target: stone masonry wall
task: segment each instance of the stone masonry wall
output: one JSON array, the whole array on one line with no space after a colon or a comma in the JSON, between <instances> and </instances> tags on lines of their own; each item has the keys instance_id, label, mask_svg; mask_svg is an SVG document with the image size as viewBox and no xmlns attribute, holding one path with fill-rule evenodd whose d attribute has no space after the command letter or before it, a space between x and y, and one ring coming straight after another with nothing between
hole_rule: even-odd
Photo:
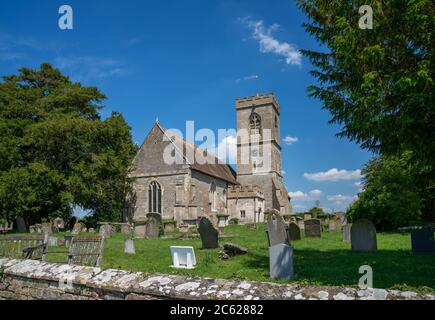
<instances>
[{"instance_id":1,"label":"stone masonry wall","mask_svg":"<svg viewBox=\"0 0 435 320\"><path fill-rule=\"evenodd\" d=\"M205 278L171 275L148 275L140 272L130 273L126 271L110 269L104 270L97 268L47 263L41 261L0 259L0 299L53 300L147 300L162 299L208 300L212 299L221 300L261 300L266 299L289 300L356 300L383 299L394 300L398 299L415 300L428 299L435 300L435 295L379 289L369 290L361 290L352 288L336 287L303 286ZM59 282L66 279L70 281Z\"/></svg>"}]
</instances>

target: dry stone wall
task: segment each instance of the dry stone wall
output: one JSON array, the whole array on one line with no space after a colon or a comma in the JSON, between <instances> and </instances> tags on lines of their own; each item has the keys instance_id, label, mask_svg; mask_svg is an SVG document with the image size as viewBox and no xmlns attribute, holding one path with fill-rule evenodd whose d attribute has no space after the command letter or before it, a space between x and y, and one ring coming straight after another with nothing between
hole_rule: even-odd
<instances>
[{"instance_id":1,"label":"dry stone wall","mask_svg":"<svg viewBox=\"0 0 435 320\"><path fill-rule=\"evenodd\" d=\"M268 283L191 277L174 275L151 275L138 272L134 273L121 270L108 269L104 270L97 268L48 263L30 260L22 260L0 259L0 299L11 299L90 300L109 299L122 300L186 299L251 300L275 299L286 300L327 300L384 299L393 300L400 299L415 300L428 299L435 300L435 294L420 294L410 291L406 292L379 289L369 290L362 290L351 288L289 285Z\"/></svg>"}]
</instances>

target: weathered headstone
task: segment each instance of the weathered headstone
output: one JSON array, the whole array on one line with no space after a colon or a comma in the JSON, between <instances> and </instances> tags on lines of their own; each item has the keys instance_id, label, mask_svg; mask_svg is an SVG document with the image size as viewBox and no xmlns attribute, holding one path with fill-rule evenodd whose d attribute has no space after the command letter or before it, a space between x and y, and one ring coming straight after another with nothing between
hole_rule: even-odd
<instances>
[{"instance_id":1,"label":"weathered headstone","mask_svg":"<svg viewBox=\"0 0 435 320\"><path fill-rule=\"evenodd\" d=\"M289 240L288 235L286 229L286 225L281 215L277 213L274 213L267 216L266 231L269 247L279 244L289 244Z\"/></svg>"},{"instance_id":2,"label":"weathered headstone","mask_svg":"<svg viewBox=\"0 0 435 320\"><path fill-rule=\"evenodd\" d=\"M145 228L145 237L149 239L155 239L163 235L164 230L163 229L163 224L161 214L157 213L149 213L146 215Z\"/></svg>"},{"instance_id":3,"label":"weathered headstone","mask_svg":"<svg viewBox=\"0 0 435 320\"><path fill-rule=\"evenodd\" d=\"M121 233L125 234L129 234L130 233L132 229L130 224L128 223L124 223L122 224L121 225Z\"/></svg>"},{"instance_id":4,"label":"weathered headstone","mask_svg":"<svg viewBox=\"0 0 435 320\"><path fill-rule=\"evenodd\" d=\"M52 234L52 224L50 223L42 223L41 225L41 229L43 234Z\"/></svg>"},{"instance_id":5,"label":"weathered headstone","mask_svg":"<svg viewBox=\"0 0 435 320\"><path fill-rule=\"evenodd\" d=\"M58 239L57 237L49 236L48 239L48 243L47 241L48 246L58 246Z\"/></svg>"},{"instance_id":6,"label":"weathered headstone","mask_svg":"<svg viewBox=\"0 0 435 320\"><path fill-rule=\"evenodd\" d=\"M200 235L202 243L202 248L205 249L214 249L219 247L218 240L218 236L219 232L215 228L212 223L209 219L205 217L201 217L199 221L199 224L198 231Z\"/></svg>"},{"instance_id":7,"label":"weathered headstone","mask_svg":"<svg viewBox=\"0 0 435 320\"><path fill-rule=\"evenodd\" d=\"M353 251L366 252L377 252L377 244L376 229L372 222L366 219L362 219L353 223L351 229L351 245Z\"/></svg>"},{"instance_id":8,"label":"weathered headstone","mask_svg":"<svg viewBox=\"0 0 435 320\"><path fill-rule=\"evenodd\" d=\"M59 218L55 218L52 223L53 227L58 230L62 230L65 229L65 221L61 218L57 217Z\"/></svg>"},{"instance_id":9,"label":"weathered headstone","mask_svg":"<svg viewBox=\"0 0 435 320\"><path fill-rule=\"evenodd\" d=\"M435 247L434 230L429 227L424 227L426 228L416 229L411 231L411 236L412 250L413 254L424 254L422 253L431 254L435 254Z\"/></svg>"},{"instance_id":10,"label":"weathered headstone","mask_svg":"<svg viewBox=\"0 0 435 320\"><path fill-rule=\"evenodd\" d=\"M42 231L42 225L40 224L35 224L35 229L36 233L40 234L44 233Z\"/></svg>"},{"instance_id":11,"label":"weathered headstone","mask_svg":"<svg viewBox=\"0 0 435 320\"><path fill-rule=\"evenodd\" d=\"M328 227L329 232L334 232L341 231L342 226L341 219L338 217L333 217L329 220Z\"/></svg>"},{"instance_id":12,"label":"weathered headstone","mask_svg":"<svg viewBox=\"0 0 435 320\"><path fill-rule=\"evenodd\" d=\"M104 224L100 226L100 230L99 234L105 239L109 239L111 237L113 230L112 226L108 224Z\"/></svg>"},{"instance_id":13,"label":"weathered headstone","mask_svg":"<svg viewBox=\"0 0 435 320\"><path fill-rule=\"evenodd\" d=\"M270 271L270 277L275 280L290 280L294 278L293 257L293 249L291 246L284 244L277 244L269 247Z\"/></svg>"},{"instance_id":14,"label":"weathered headstone","mask_svg":"<svg viewBox=\"0 0 435 320\"><path fill-rule=\"evenodd\" d=\"M173 263L172 267L175 268L193 269L196 265L196 259L193 247L179 246L171 246L170 249Z\"/></svg>"},{"instance_id":15,"label":"weathered headstone","mask_svg":"<svg viewBox=\"0 0 435 320\"><path fill-rule=\"evenodd\" d=\"M308 237L321 237L321 223L319 219L310 219L305 221L304 222L305 236Z\"/></svg>"},{"instance_id":16,"label":"weathered headstone","mask_svg":"<svg viewBox=\"0 0 435 320\"><path fill-rule=\"evenodd\" d=\"M309 220L313 219L312 218L312 215L308 213L305 213L303 216L304 220L303 218L304 221Z\"/></svg>"},{"instance_id":17,"label":"weathered headstone","mask_svg":"<svg viewBox=\"0 0 435 320\"><path fill-rule=\"evenodd\" d=\"M80 222L78 217L76 217L76 221L73 227L73 229L71 233L74 235L79 235L82 230L83 226Z\"/></svg>"},{"instance_id":18,"label":"weathered headstone","mask_svg":"<svg viewBox=\"0 0 435 320\"><path fill-rule=\"evenodd\" d=\"M295 223L293 222L291 222L288 227L289 237L290 241L294 241L301 240L301 234L299 226Z\"/></svg>"},{"instance_id":19,"label":"weathered headstone","mask_svg":"<svg viewBox=\"0 0 435 320\"><path fill-rule=\"evenodd\" d=\"M124 252L128 254L135 254L135 248L134 239L126 239L125 241Z\"/></svg>"},{"instance_id":20,"label":"weathered headstone","mask_svg":"<svg viewBox=\"0 0 435 320\"><path fill-rule=\"evenodd\" d=\"M343 240L345 242L351 242L351 228L352 224L348 224L344 225L342 230Z\"/></svg>"},{"instance_id":21,"label":"weathered headstone","mask_svg":"<svg viewBox=\"0 0 435 320\"><path fill-rule=\"evenodd\" d=\"M134 221L134 233L135 237L140 238L144 238L146 233L145 231L146 227L146 223L147 219L145 218L136 218Z\"/></svg>"},{"instance_id":22,"label":"weathered headstone","mask_svg":"<svg viewBox=\"0 0 435 320\"><path fill-rule=\"evenodd\" d=\"M27 229L25 221L23 217L22 216L18 216L16 219L17 225L17 229L19 233L26 233L27 231Z\"/></svg>"}]
</instances>

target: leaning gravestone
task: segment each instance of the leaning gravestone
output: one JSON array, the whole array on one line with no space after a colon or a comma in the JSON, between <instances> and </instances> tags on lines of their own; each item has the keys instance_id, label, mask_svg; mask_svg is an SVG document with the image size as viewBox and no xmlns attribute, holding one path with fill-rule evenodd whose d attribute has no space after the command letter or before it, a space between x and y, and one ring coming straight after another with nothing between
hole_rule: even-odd
<instances>
[{"instance_id":1,"label":"leaning gravestone","mask_svg":"<svg viewBox=\"0 0 435 320\"><path fill-rule=\"evenodd\" d=\"M124 252L128 254L135 254L135 250L134 239L130 239L130 238L125 240Z\"/></svg>"},{"instance_id":2,"label":"leaning gravestone","mask_svg":"<svg viewBox=\"0 0 435 320\"><path fill-rule=\"evenodd\" d=\"M147 215L147 219L145 225L145 237L149 239L155 239L159 237L160 237L162 228L162 220L160 215L156 213L150 213L148 214Z\"/></svg>"},{"instance_id":3,"label":"leaning gravestone","mask_svg":"<svg viewBox=\"0 0 435 320\"><path fill-rule=\"evenodd\" d=\"M344 225L342 230L343 240L345 242L351 242L351 228L352 224L348 224Z\"/></svg>"},{"instance_id":4,"label":"leaning gravestone","mask_svg":"<svg viewBox=\"0 0 435 320\"><path fill-rule=\"evenodd\" d=\"M270 277L275 280L290 280L294 278L293 257L293 248L286 244L279 244L269 247L270 269Z\"/></svg>"},{"instance_id":5,"label":"leaning gravestone","mask_svg":"<svg viewBox=\"0 0 435 320\"><path fill-rule=\"evenodd\" d=\"M199 224L198 231L200 235L202 243L202 249L214 249L219 247L218 240L218 236L219 232L215 228L212 223L209 219L205 217L201 217L199 221Z\"/></svg>"},{"instance_id":6,"label":"leaning gravestone","mask_svg":"<svg viewBox=\"0 0 435 320\"><path fill-rule=\"evenodd\" d=\"M305 236L308 237L321 237L321 223L319 219L311 219L304 221L305 229Z\"/></svg>"},{"instance_id":7,"label":"leaning gravestone","mask_svg":"<svg viewBox=\"0 0 435 320\"><path fill-rule=\"evenodd\" d=\"M294 241L301 240L301 235L299 226L296 223L292 222L291 222L288 227L289 237L290 241Z\"/></svg>"},{"instance_id":8,"label":"leaning gravestone","mask_svg":"<svg viewBox=\"0 0 435 320\"><path fill-rule=\"evenodd\" d=\"M352 251L365 252L377 252L377 244L376 229L372 222L366 219L361 219L352 224L351 229L351 243Z\"/></svg>"},{"instance_id":9,"label":"leaning gravestone","mask_svg":"<svg viewBox=\"0 0 435 320\"><path fill-rule=\"evenodd\" d=\"M74 235L76 235L80 234L81 230L82 232L82 227L83 227L81 223L77 221L74 225L73 229L71 233Z\"/></svg>"},{"instance_id":10,"label":"leaning gravestone","mask_svg":"<svg viewBox=\"0 0 435 320\"><path fill-rule=\"evenodd\" d=\"M434 230L429 227L424 227L426 228L411 230L411 236L412 250L413 254L424 254L422 253L431 254L435 254L435 247Z\"/></svg>"},{"instance_id":11,"label":"leaning gravestone","mask_svg":"<svg viewBox=\"0 0 435 320\"><path fill-rule=\"evenodd\" d=\"M266 231L269 247L274 246L278 244L289 244L288 234L286 230L286 224L283 219L281 215L277 213L267 215Z\"/></svg>"}]
</instances>

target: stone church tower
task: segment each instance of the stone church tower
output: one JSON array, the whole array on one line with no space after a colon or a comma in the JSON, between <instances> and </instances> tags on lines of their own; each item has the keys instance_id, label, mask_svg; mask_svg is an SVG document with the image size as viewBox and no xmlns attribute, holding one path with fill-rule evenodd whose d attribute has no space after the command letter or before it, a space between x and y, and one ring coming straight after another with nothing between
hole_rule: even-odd
<instances>
[{"instance_id":1,"label":"stone church tower","mask_svg":"<svg viewBox=\"0 0 435 320\"><path fill-rule=\"evenodd\" d=\"M250 98L236 99L237 123L237 130L248 134L243 137L238 136L237 147L237 181L243 186L251 185L260 187L264 196L264 211L275 209L284 214L291 214L292 210L289 199L288 194L283 182L281 149L280 136L280 107L273 94L269 93L268 95L260 94Z\"/></svg>"}]
</instances>

